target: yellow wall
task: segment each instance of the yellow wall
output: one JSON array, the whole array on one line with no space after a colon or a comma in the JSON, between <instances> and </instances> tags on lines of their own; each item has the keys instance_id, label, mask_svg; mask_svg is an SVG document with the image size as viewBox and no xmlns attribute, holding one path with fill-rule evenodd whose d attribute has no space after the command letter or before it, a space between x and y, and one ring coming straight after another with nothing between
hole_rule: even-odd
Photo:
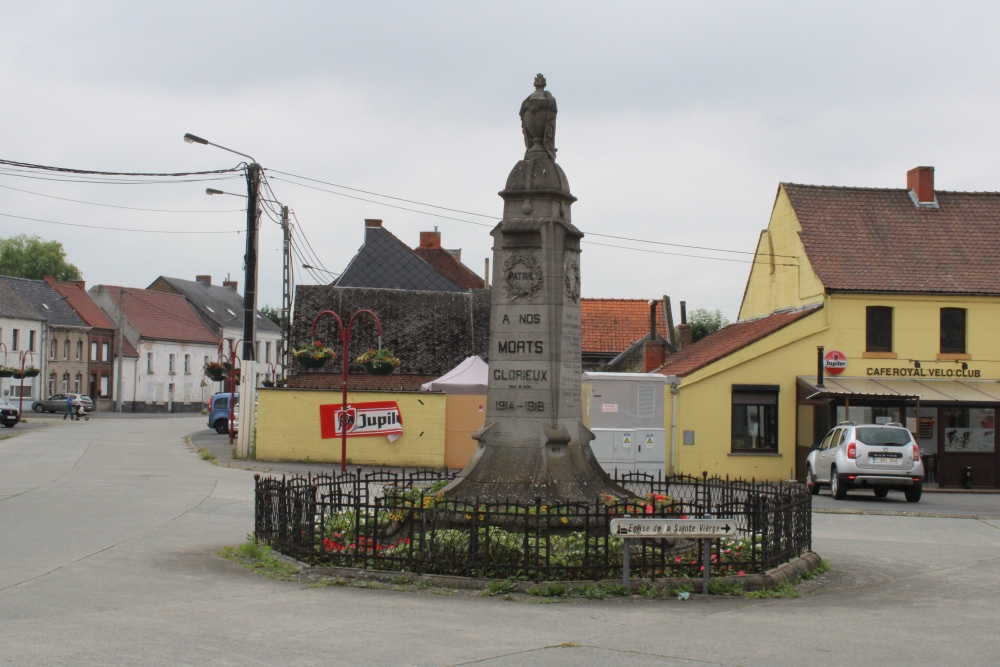
<instances>
[{"instance_id":1,"label":"yellow wall","mask_svg":"<svg viewBox=\"0 0 1000 667\"><path fill-rule=\"evenodd\" d=\"M820 309L770 336L683 378L677 400L676 473L699 474L703 471L716 475L773 480L788 479L795 476L796 410L796 376L816 371L816 349L826 332L825 310ZM731 450L732 388L734 384L781 386L778 397L778 427L779 445L777 454L733 454ZM669 434L671 426L672 395L665 391L665 422ZM695 430L695 445L684 445L684 430Z\"/></svg>"},{"instance_id":2,"label":"yellow wall","mask_svg":"<svg viewBox=\"0 0 1000 667\"><path fill-rule=\"evenodd\" d=\"M677 471L693 474L706 470L716 474L774 480L793 477L796 469L796 443L807 448L812 442L812 410L797 407L796 376L816 376L817 346L845 353L849 365L839 377L880 378L870 371L883 368L914 368L913 360L920 360L924 375L914 379L1000 380L1000 342L995 333L1000 330L1000 297L966 297L860 294L829 294L824 307L768 337L683 378L678 398ZM778 385L779 454L731 454L731 397L733 384ZM942 307L967 308L967 355L955 360L955 355L940 355L940 311ZM866 353L866 309L868 305L893 307L893 352L887 355ZM935 371L958 373L961 361L969 365L966 377L934 376ZM695 430L695 446L683 446L683 430ZM671 417L670 393L665 396L665 412L668 430ZM978 378L970 374L979 371Z\"/></svg>"},{"instance_id":3,"label":"yellow wall","mask_svg":"<svg viewBox=\"0 0 1000 667\"><path fill-rule=\"evenodd\" d=\"M350 392L348 396L348 403L359 402L395 401L399 407L403 423L403 436L391 444L385 436L347 438L347 460L349 464L409 467L443 467L445 463L446 397L442 394L399 392ZM341 439L321 439L320 433L319 406L323 404L341 404L341 392L309 390L274 389L259 389L256 441L256 457L262 460L278 460L330 462L340 462Z\"/></svg>"},{"instance_id":4,"label":"yellow wall","mask_svg":"<svg viewBox=\"0 0 1000 667\"><path fill-rule=\"evenodd\" d=\"M485 419L486 395L447 395L446 399L445 442L445 465L449 468L464 468L470 460L478 444L471 436L473 432L483 426Z\"/></svg>"},{"instance_id":5,"label":"yellow wall","mask_svg":"<svg viewBox=\"0 0 1000 667\"><path fill-rule=\"evenodd\" d=\"M756 251L755 261L751 269L739 315L740 320L764 316L776 310L796 307L822 301L824 287L808 262L800 236L801 226L782 185L778 192L767 229L761 233Z\"/></svg>"}]
</instances>

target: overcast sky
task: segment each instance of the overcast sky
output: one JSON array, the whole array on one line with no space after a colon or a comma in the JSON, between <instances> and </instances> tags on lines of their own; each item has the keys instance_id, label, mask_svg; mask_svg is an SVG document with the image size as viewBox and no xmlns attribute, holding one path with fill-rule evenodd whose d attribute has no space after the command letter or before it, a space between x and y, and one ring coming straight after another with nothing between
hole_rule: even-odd
<instances>
[{"instance_id":1,"label":"overcast sky","mask_svg":"<svg viewBox=\"0 0 1000 667\"><path fill-rule=\"evenodd\" d=\"M254 156L264 167L363 190L496 217L502 213L498 192L524 149L517 112L538 71L544 73L559 108L556 144L576 202L573 222L585 232L748 252L767 223L779 182L903 188L907 168L933 164L939 190L1000 190L1000 153L997 139L1000 6L985 2L628 2L180 2L4 2L0 31L0 80L4 81L0 158L38 164L107 171L168 172L234 167L242 158L212 147L183 143L185 131ZM245 227L242 198L205 196L206 185L245 194L243 180L141 185L70 183L0 175L0 213L83 225L187 231L234 231ZM0 237L25 232L61 242L88 282L145 287L160 275L192 279L197 273L243 280L243 234L162 235L83 229L0 216ZM750 264L661 254L667 252L747 260L750 256L612 241L591 236L588 241L655 250L650 252L584 245L583 296L651 299L666 294L695 308L719 309L735 320ZM382 218L387 229L413 247L420 231L439 227L446 247L463 249L462 260L478 274L491 250L490 228L389 207L414 205L338 190L384 203L368 203L294 185L271 171L275 196L295 211L301 230L328 271L340 272L363 242L363 219ZM260 303L281 306L281 229L265 217L261 236ZM121 206L211 213L144 212L68 202L50 196ZM461 220L491 224L488 218L436 211ZM317 282L299 268L298 282Z\"/></svg>"}]
</instances>

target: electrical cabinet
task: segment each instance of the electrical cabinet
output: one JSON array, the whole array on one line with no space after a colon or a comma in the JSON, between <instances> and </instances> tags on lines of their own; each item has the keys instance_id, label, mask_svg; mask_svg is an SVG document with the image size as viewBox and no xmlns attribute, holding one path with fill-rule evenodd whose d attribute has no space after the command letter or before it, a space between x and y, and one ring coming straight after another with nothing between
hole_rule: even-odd
<instances>
[{"instance_id":1,"label":"electrical cabinet","mask_svg":"<svg viewBox=\"0 0 1000 667\"><path fill-rule=\"evenodd\" d=\"M664 388L667 382L667 376L651 373L584 373L584 409L589 419L590 429L596 436L591 445L596 458L609 474L634 471L656 473L664 471L666 447L666 432L664 428Z\"/></svg>"}]
</instances>

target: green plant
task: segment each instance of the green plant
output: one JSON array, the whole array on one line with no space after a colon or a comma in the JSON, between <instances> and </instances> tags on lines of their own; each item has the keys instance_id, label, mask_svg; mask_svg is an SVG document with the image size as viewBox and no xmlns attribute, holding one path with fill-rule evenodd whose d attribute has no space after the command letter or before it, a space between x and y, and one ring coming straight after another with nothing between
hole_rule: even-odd
<instances>
[{"instance_id":1,"label":"green plant","mask_svg":"<svg viewBox=\"0 0 1000 667\"><path fill-rule=\"evenodd\" d=\"M321 578L319 581L311 583L305 586L307 588L320 588L334 586L345 586L351 583L347 579L339 577L332 578Z\"/></svg>"},{"instance_id":2,"label":"green plant","mask_svg":"<svg viewBox=\"0 0 1000 667\"><path fill-rule=\"evenodd\" d=\"M488 583L487 585L481 593L481 596L486 597L490 597L509 594L517 592L518 588L517 584L509 580L500 581L496 580Z\"/></svg>"},{"instance_id":3,"label":"green plant","mask_svg":"<svg viewBox=\"0 0 1000 667\"><path fill-rule=\"evenodd\" d=\"M400 359L394 356L393 352L388 348L380 348L378 349L369 349L357 358L357 363L362 364L387 364L397 368L401 363Z\"/></svg>"},{"instance_id":4,"label":"green plant","mask_svg":"<svg viewBox=\"0 0 1000 667\"><path fill-rule=\"evenodd\" d=\"M222 557L237 563L246 568L275 580L290 581L299 572L299 568L278 558L270 547L252 541L248 541L235 547L225 547L218 553Z\"/></svg>"},{"instance_id":5,"label":"green plant","mask_svg":"<svg viewBox=\"0 0 1000 667\"><path fill-rule=\"evenodd\" d=\"M211 461L217 461L217 456L204 447L200 447L198 450L199 455L202 460Z\"/></svg>"},{"instance_id":6,"label":"green plant","mask_svg":"<svg viewBox=\"0 0 1000 667\"><path fill-rule=\"evenodd\" d=\"M401 574L390 578L390 583L397 585L404 586L412 584L414 580L414 576L410 575Z\"/></svg>"},{"instance_id":7,"label":"green plant","mask_svg":"<svg viewBox=\"0 0 1000 667\"><path fill-rule=\"evenodd\" d=\"M550 583L543 586L534 586L528 589L527 594L542 597L566 597L570 592L570 588L568 585L559 583Z\"/></svg>"},{"instance_id":8,"label":"green plant","mask_svg":"<svg viewBox=\"0 0 1000 667\"><path fill-rule=\"evenodd\" d=\"M794 584L786 581L778 584L772 589L764 589L746 592L743 597L757 599L784 598L797 598L800 596L798 591Z\"/></svg>"},{"instance_id":9,"label":"green plant","mask_svg":"<svg viewBox=\"0 0 1000 667\"><path fill-rule=\"evenodd\" d=\"M741 583L731 583L721 580L713 579L709 581L709 593L712 595L731 595L740 596L744 595L745 591Z\"/></svg>"}]
</instances>

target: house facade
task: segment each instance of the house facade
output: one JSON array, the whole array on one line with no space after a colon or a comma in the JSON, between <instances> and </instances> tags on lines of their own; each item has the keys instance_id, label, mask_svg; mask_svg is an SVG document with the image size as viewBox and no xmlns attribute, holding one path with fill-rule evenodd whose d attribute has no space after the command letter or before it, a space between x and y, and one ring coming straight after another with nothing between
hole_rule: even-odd
<instances>
[{"instance_id":1,"label":"house facade","mask_svg":"<svg viewBox=\"0 0 1000 667\"><path fill-rule=\"evenodd\" d=\"M216 358L219 338L205 324L183 296L144 289L98 285L90 289L89 294L113 322L122 321L122 333L138 354L132 377L123 377L124 384L131 386L124 393L133 397L122 406L126 412L198 412L206 406L212 393L217 390L203 375L203 364Z\"/></svg>"},{"instance_id":2,"label":"house facade","mask_svg":"<svg viewBox=\"0 0 1000 667\"><path fill-rule=\"evenodd\" d=\"M40 340L35 355L40 362L44 360L44 369L39 365L41 371L40 397L65 392L86 393L87 365L86 351L88 347L90 327L76 313L53 287L45 281L11 277L1 278L43 321Z\"/></svg>"},{"instance_id":3,"label":"house facade","mask_svg":"<svg viewBox=\"0 0 1000 667\"><path fill-rule=\"evenodd\" d=\"M935 192L933 167L920 167L908 172L906 189L852 188L780 184L768 228L762 232L740 310L740 320L669 357L659 372L678 377L673 442L676 469L770 479L804 478L804 460L811 448L839 421L903 424L912 431L924 457L928 482L948 486L1000 487L1000 462L993 428L1000 403L1000 354L995 333L1000 325L1000 278L994 269L1000 253L1000 193Z\"/></svg>"},{"instance_id":4,"label":"house facade","mask_svg":"<svg viewBox=\"0 0 1000 667\"><path fill-rule=\"evenodd\" d=\"M45 366L44 356L40 354L39 347L45 325L45 320L13 290L4 280L0 279L0 352L0 365L9 368L20 369L23 355L25 368L34 366L42 371L38 377L19 379L0 377L0 392L5 397L12 399L34 400L40 397ZM25 411L31 406L25 405Z\"/></svg>"},{"instance_id":5,"label":"house facade","mask_svg":"<svg viewBox=\"0 0 1000 667\"><path fill-rule=\"evenodd\" d=\"M147 290L184 296L203 321L219 339L224 338L235 342L243 339L243 296L239 294L237 281L225 280L221 286L212 284L212 276L199 274L194 281L160 276L149 286ZM284 370L281 366L279 356L281 337L281 328L258 311L256 315L256 336L254 357L258 362L259 377L272 373L279 377L285 376ZM242 348L239 353L242 358Z\"/></svg>"}]
</instances>

